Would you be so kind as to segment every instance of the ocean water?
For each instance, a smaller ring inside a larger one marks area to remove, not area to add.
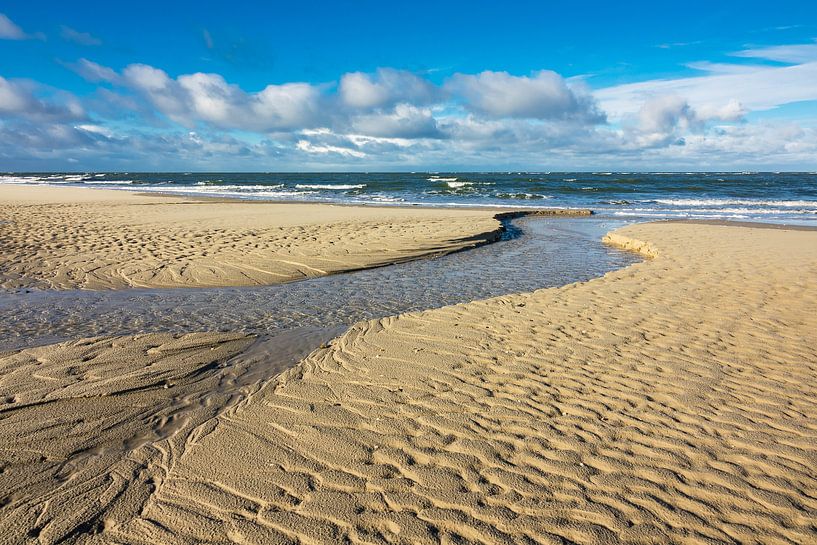
[[[672,219],[719,219],[817,225],[817,172],[781,173],[759,172],[706,172],[670,173],[587,172],[351,173],[165,173],[100,172],[94,173],[0,173],[0,183],[69,185],[165,193],[282,201],[304,201],[391,205],[450,206],[484,206],[534,208],[589,208],[604,217]]]

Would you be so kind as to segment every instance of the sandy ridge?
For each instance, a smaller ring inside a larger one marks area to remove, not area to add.
[[[191,199],[161,196],[147,196],[109,190],[0,185],[0,288],[111,289],[130,287],[201,287],[266,285],[399,262],[420,257],[445,254],[498,239],[502,227],[492,212],[481,210],[451,210],[336,206],[325,204],[288,204]]]

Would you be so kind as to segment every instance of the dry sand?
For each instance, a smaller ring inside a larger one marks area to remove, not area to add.
[[[197,408],[179,433],[131,447],[129,435],[156,431],[154,411],[166,418],[167,399],[193,399],[219,375],[212,365],[241,350],[249,340],[230,335],[151,336],[68,343],[10,354],[0,359],[7,406],[0,415],[0,442],[3,446],[0,491],[14,491],[0,502],[0,541],[159,543],[817,543],[817,233],[694,224],[656,223],[628,227],[609,236],[609,242],[646,253],[653,258],[593,281],[362,323],[270,384],[244,389],[246,397],[214,420]],[[98,461],[83,454],[107,443],[120,455]]]
[[[57,289],[110,289],[128,287],[188,287],[265,285],[403,261],[423,256],[444,254],[497,239],[500,225],[490,211],[338,206],[319,204],[245,202],[142,195],[110,190],[0,185],[0,288],[35,287]]]

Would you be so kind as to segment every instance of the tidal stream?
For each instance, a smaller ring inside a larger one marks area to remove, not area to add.
[[[627,222],[608,218],[555,218],[527,217],[505,222],[506,230],[500,242],[445,256],[273,286],[222,288],[138,289],[111,291],[55,291],[21,290],[0,292],[0,350],[23,348],[82,337],[158,332],[239,331],[257,335],[261,341],[276,340],[265,349],[290,359],[304,355],[358,321],[588,280],[637,261],[639,257],[601,244],[603,234]]]

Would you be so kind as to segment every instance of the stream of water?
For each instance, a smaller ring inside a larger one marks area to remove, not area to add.
[[[637,260],[636,256],[604,246],[600,241],[602,235],[626,222],[608,218],[546,218],[528,217],[507,222],[504,240],[471,250],[436,258],[273,286],[228,288],[140,289],[113,291],[47,291],[23,290],[0,292],[0,350],[28,347],[80,337],[133,334],[143,332],[240,331],[258,335],[260,339],[276,339],[265,349],[287,354],[286,360],[304,354],[357,321],[582,281],[625,266]]]

